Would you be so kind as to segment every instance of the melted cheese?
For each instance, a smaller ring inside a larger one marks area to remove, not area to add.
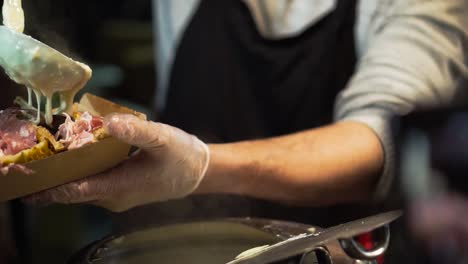
[[[0,64],[10,78],[19,84],[25,85],[28,89],[28,102],[31,103],[31,89],[36,96],[38,110],[38,117],[36,121],[39,121],[41,98],[46,96],[45,118],[47,124],[51,124],[53,112],[52,99],[53,95],[57,93],[60,95],[60,106],[55,112],[67,111],[71,110],[74,98],[77,92],[82,89],[91,77],[92,71],[87,65],[73,60],[67,57],[50,47],[32,38],[21,33],[24,28],[24,14],[21,8],[21,0],[4,0],[3,11],[4,19],[4,23],[10,30],[0,27]]]
[[[23,12],[21,0],[4,0],[2,11],[3,19],[3,24],[9,28],[18,32],[23,32],[24,30],[24,12]]]

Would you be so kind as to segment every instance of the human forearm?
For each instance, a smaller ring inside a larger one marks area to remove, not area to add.
[[[106,129],[113,137],[140,148],[132,157],[115,167],[99,174],[28,197],[26,201],[36,204],[63,203],[91,203],[118,212],[149,203],[182,198],[194,193],[224,193],[237,194],[297,205],[318,206],[360,200],[369,196],[381,168],[383,157],[380,141],[371,129],[361,123],[355,122],[343,122],[320,128],[275,138],[227,144],[213,145],[208,146],[195,137],[179,129],[163,124],[145,121],[129,115],[112,115],[104,121]]]
[[[395,175],[395,143],[390,120],[401,115],[429,108],[444,107],[465,102],[468,94],[464,88],[468,75],[466,46],[468,42],[468,8],[466,1],[460,0],[447,1],[443,0],[428,1],[424,0],[395,0],[381,6],[370,19],[368,28],[359,48],[358,63],[355,73],[345,89],[337,96],[335,107],[335,120],[359,122],[365,124],[373,130],[381,141],[385,155],[384,165],[373,199],[384,200],[388,197]]]
[[[262,140],[250,141],[228,144],[210,145],[211,157],[210,165],[204,179],[196,193],[229,193],[245,195],[263,199],[275,200],[285,203],[297,205],[324,205],[348,201],[360,200],[370,196],[383,162],[383,153],[380,142],[374,133],[366,126],[356,122],[341,122],[329,126],[280,137]]]

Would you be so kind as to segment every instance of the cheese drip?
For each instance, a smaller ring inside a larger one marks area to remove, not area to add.
[[[35,40],[28,36],[0,27],[0,63],[9,77],[17,83],[32,89],[36,97],[38,109],[40,106],[42,97],[46,97],[45,117],[47,125],[52,123],[52,114],[70,110],[72,106],[74,97],[78,91],[82,89],[91,77],[92,72],[90,68],[86,65],[68,58],[59,52]],[[60,106],[52,112],[52,96],[57,93],[60,95]],[[36,121],[39,122],[39,115]]]
[[[22,33],[24,30],[24,24],[25,22],[24,17],[24,13],[22,8],[22,4],[21,0],[4,0],[2,11],[3,19],[3,24],[12,30]]]
[[[28,104],[32,107],[32,92],[36,96],[38,115],[35,122],[40,123],[41,107],[41,101],[42,97],[46,97],[45,118],[46,123],[50,125],[53,120],[53,114],[59,113],[63,111],[69,111],[72,106],[74,98],[78,91],[82,89],[91,77],[92,71],[87,65],[70,59],[54,49],[32,38],[21,33],[24,29],[24,13],[21,7],[21,0],[4,0],[3,9],[4,23],[6,27],[0,28],[0,65],[4,68],[7,75],[13,80],[19,84],[25,85],[28,89]],[[52,108],[52,96],[57,93],[60,95],[60,106],[54,110]]]
[[[3,20],[3,24],[10,29],[21,33],[24,31],[24,27],[25,21],[24,16],[24,12],[22,8],[22,0],[4,0],[2,10]],[[28,88],[28,104],[32,106],[32,89]]]

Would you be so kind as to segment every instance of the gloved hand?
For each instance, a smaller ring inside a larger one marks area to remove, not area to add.
[[[138,152],[120,165],[103,173],[75,182],[71,183],[25,198],[25,202],[42,205],[52,203],[90,203],[118,212],[124,211],[133,207],[153,202],[164,201],[172,199],[182,198],[192,193],[198,186],[202,180],[207,169],[209,161],[209,151],[207,145],[195,137],[179,129],[163,124],[141,120],[131,115],[123,115],[115,114],[105,118],[104,125],[110,135],[124,142],[140,148]]]

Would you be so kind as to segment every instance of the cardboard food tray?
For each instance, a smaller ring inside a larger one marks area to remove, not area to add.
[[[41,191],[90,176],[115,166],[127,157],[131,147],[128,145],[113,138],[109,137],[98,142],[90,144],[74,150],[69,150],[44,159],[24,164],[28,168],[32,169],[35,173],[27,175],[17,171],[12,171],[8,174],[4,176],[0,174],[0,202],[6,201],[32,194]],[[146,115],[116,104],[91,94],[85,94],[74,108],[80,111],[87,111],[94,115],[105,116],[111,113],[119,113],[132,114],[142,119],[146,119]]]

